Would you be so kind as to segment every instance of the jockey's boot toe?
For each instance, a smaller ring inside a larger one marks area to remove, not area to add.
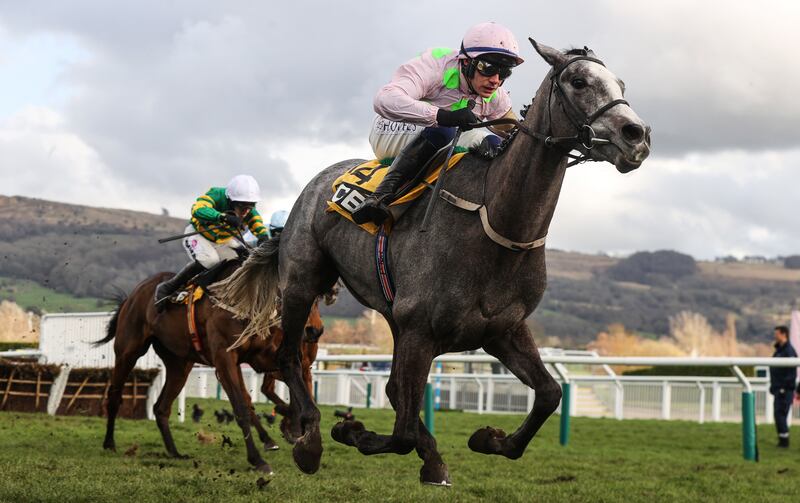
[[[371,195],[366,198],[353,212],[352,215],[354,222],[360,225],[370,222],[380,226],[389,216],[389,212],[388,208],[378,197]]]
[[[163,301],[171,296],[189,280],[206,269],[203,266],[194,260],[171,278],[157,285],[154,296],[154,301],[156,305],[162,305]]]

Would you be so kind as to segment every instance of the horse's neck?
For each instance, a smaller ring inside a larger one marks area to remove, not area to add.
[[[499,233],[512,240],[526,242],[541,238],[546,235],[556,206],[566,168],[563,152],[558,149],[545,147],[542,141],[534,139],[520,131],[505,153],[494,161],[489,169],[486,188],[486,203],[491,224]],[[538,98],[530,108],[523,123],[529,130],[545,133],[549,125],[547,118],[547,86],[543,85],[538,94]]]

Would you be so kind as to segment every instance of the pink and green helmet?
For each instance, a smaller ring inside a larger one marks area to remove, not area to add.
[[[508,28],[494,22],[485,22],[473,26],[469,28],[463,38],[459,58],[464,59],[473,59],[478,58],[483,55],[490,55],[506,56],[510,61],[514,60],[517,66],[525,61],[519,55],[519,46],[514,36]]]

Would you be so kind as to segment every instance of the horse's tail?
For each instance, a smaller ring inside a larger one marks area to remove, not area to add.
[[[275,318],[274,314],[277,304],[279,280],[278,273],[278,255],[280,240],[277,236],[252,251],[249,257],[240,268],[227,278],[211,285],[210,289],[216,305],[232,312],[238,318],[250,321],[240,337],[240,340],[256,334],[268,334],[271,325]]]
[[[96,347],[110,342],[116,335],[120,312],[124,304],[127,300],[127,296],[123,292],[119,292],[114,298],[117,306],[113,313],[112,317],[107,326],[106,336],[100,340],[92,342],[92,345]]]

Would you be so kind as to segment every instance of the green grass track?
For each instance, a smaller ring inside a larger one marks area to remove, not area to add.
[[[240,431],[235,423],[218,425],[212,413],[214,409],[231,406],[220,401],[188,399],[189,406],[198,401],[206,412],[201,424],[173,422],[178,449],[192,457],[188,460],[166,459],[160,436],[153,421],[120,420],[117,429],[117,453],[103,451],[101,446],[105,425],[103,418],[62,417],[0,411],[0,502],[53,501],[217,502],[358,501],[375,502],[394,501],[622,501],[797,501],[800,490],[800,445],[786,451],[776,449],[774,429],[769,425],[759,426],[760,463],[747,462],[742,459],[741,424],[700,424],[688,422],[574,418],[570,446],[558,445],[558,416],[550,419],[521,459],[514,461],[472,453],[465,444],[475,428],[490,425],[513,432],[523,416],[441,412],[436,417],[437,437],[442,455],[449,466],[453,488],[421,486],[417,480],[421,462],[414,453],[406,456],[386,455],[367,457],[330,439],[329,432],[335,420],[332,407],[322,407],[324,452],[321,469],[315,476],[301,474],[293,464],[289,445],[278,439],[281,449],[264,455],[276,472],[267,485],[256,483],[261,476],[248,468]],[[358,419],[379,432],[390,432],[395,414],[387,410],[355,410]],[[195,436],[199,428],[218,437],[214,444],[201,444]],[[220,445],[223,433],[233,440],[233,448]],[[139,447],[132,457],[123,453],[136,443]],[[257,407],[260,412],[270,410],[263,403]],[[269,431],[279,438],[276,427]]]

